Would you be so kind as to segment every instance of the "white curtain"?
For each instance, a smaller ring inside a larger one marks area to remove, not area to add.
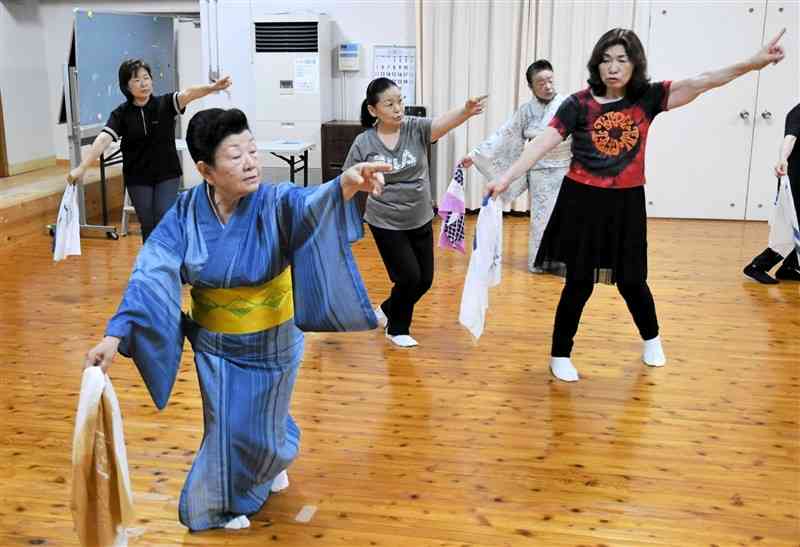
[[[569,94],[585,87],[587,77],[586,64],[594,44],[605,31],[615,27],[635,28],[647,46],[641,28],[646,30],[650,0],[417,0],[418,95],[432,117],[462,105],[469,96],[489,94],[488,109],[482,116],[473,118],[441,139],[435,146],[432,178],[434,198],[438,203],[445,191],[456,162],[503,124],[521,105],[532,98],[524,74],[528,64],[539,58],[547,58],[553,63],[559,93]],[[473,168],[468,171],[466,189],[466,205],[470,210],[479,208],[486,180]],[[515,211],[528,211],[528,197],[526,192],[510,206]]]
[[[534,54],[538,58],[546,58],[553,64],[557,88],[563,94],[570,94],[587,87],[588,70],[586,68],[592,49],[601,35],[612,28],[635,28],[636,2],[615,0],[539,0],[539,24],[537,28],[536,48]],[[645,39],[640,33],[640,38]]]

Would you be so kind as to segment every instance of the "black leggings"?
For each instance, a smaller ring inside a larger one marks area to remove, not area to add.
[[[128,185],[127,190],[141,226],[142,240],[146,241],[150,234],[164,215],[176,201],[180,178],[173,178],[151,185]]]
[[[415,303],[430,289],[433,280],[434,258],[432,224],[429,222],[421,227],[409,230],[390,230],[369,225],[379,251],[391,280],[394,284],[390,297],[380,305],[388,320],[387,333],[393,336],[409,334]]]
[[[573,346],[573,340],[578,328],[583,309],[593,291],[594,281],[567,281],[562,292],[556,313],[552,342],[551,357],[569,357]],[[654,301],[647,283],[643,281],[639,283],[618,283],[617,287],[625,301],[643,340],[648,340],[657,336],[659,331]]]

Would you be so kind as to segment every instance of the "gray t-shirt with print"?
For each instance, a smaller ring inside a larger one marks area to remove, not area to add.
[[[371,128],[358,135],[352,145],[344,164],[344,170],[359,162],[383,161],[392,165],[394,170],[384,174],[385,186],[382,196],[376,197],[370,194],[367,200],[364,218],[370,224],[380,228],[396,230],[407,230],[421,227],[433,218],[433,214],[428,165],[427,148],[431,140],[432,118],[406,116],[402,124],[397,144],[391,151],[380,139],[375,128]]]

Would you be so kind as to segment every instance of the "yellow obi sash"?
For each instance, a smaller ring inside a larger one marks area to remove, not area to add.
[[[267,330],[293,318],[294,313],[293,304],[291,268],[287,267],[281,274],[262,285],[231,288],[191,288],[191,315],[193,320],[209,331],[226,334],[247,334]]]

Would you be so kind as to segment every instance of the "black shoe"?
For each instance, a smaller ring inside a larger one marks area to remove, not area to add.
[[[776,272],[775,276],[777,279],[789,281],[800,281],[800,271],[794,268],[785,267],[781,266]]]
[[[767,272],[759,269],[752,263],[746,266],[743,271],[744,275],[749,278],[760,283],[765,284],[775,284],[779,283],[776,279],[772,278]]]

